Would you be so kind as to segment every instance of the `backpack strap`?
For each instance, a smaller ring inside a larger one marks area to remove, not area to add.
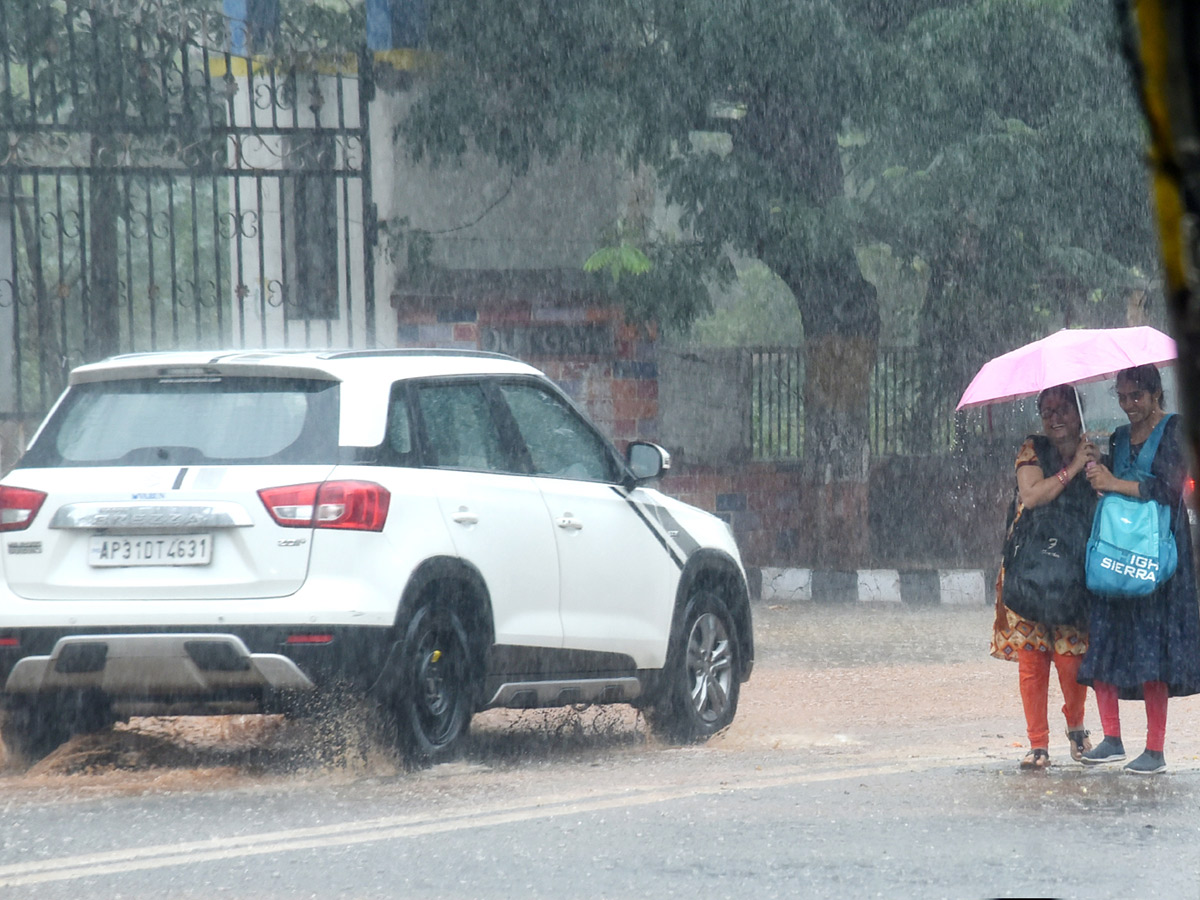
[[[1112,434],[1112,473],[1119,478],[1140,481],[1150,474],[1150,468],[1158,451],[1158,445],[1166,429],[1166,423],[1176,413],[1167,413],[1146,439],[1146,443],[1142,445],[1137,459],[1133,455],[1133,449],[1129,442],[1129,425],[1123,425]]]
[[[1031,442],[1040,467],[1044,477],[1051,477],[1054,473],[1049,468],[1048,454],[1053,445],[1047,436],[1035,434],[1029,434],[1026,440]],[[1018,484],[1014,484],[1014,491],[1006,516],[1006,547],[1011,538],[1017,521],[1025,511],[1020,498],[1020,489]]]
[[[1136,462],[1136,467],[1141,471],[1147,474],[1151,472],[1151,467],[1167,423],[1175,415],[1168,412],[1152,431],[1143,445]]]
[[[1140,481],[1145,476],[1150,474],[1153,461],[1165,430],[1166,422],[1176,414],[1168,412],[1155,427],[1145,441],[1136,459],[1132,455],[1129,426],[1123,426],[1114,431],[1113,446],[1113,474],[1120,478]]]
[[[1050,439],[1044,435],[1032,434],[1027,437],[1032,441],[1035,454],[1043,473],[1043,477],[1052,477],[1056,470],[1052,466],[1050,460],[1050,455],[1054,448]]]

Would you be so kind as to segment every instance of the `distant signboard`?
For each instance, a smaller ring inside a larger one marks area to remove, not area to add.
[[[484,326],[480,328],[479,342],[481,349],[524,358],[562,358],[611,355],[614,351],[614,335],[610,325],[544,325],[530,326],[518,325],[514,326]]]

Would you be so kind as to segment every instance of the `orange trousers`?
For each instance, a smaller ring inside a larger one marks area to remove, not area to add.
[[[1021,649],[1018,653],[1020,691],[1027,725],[1027,732],[1031,748],[1049,748],[1049,727],[1047,710],[1051,662],[1057,669],[1059,682],[1064,699],[1063,711],[1068,731],[1083,729],[1087,688],[1075,680],[1083,657],[1042,651]]]

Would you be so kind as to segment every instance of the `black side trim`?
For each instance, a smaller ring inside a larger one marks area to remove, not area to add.
[[[678,522],[663,506],[654,506],[655,511],[662,525],[674,538],[686,557],[690,557],[700,549],[700,545]]]
[[[619,488],[613,487],[614,492],[621,496],[654,536],[676,565],[682,570],[686,562],[670,544],[649,519],[645,513],[636,502]]]
[[[561,680],[565,678],[594,678],[634,676],[637,670],[634,659],[628,655],[610,652],[517,645],[496,644],[490,648],[488,663],[488,677],[497,679],[497,684],[507,680]]]

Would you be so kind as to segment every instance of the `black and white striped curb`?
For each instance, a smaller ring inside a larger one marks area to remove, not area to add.
[[[759,581],[758,598],[765,603],[900,603],[916,605],[973,606],[989,604],[990,591],[988,573],[981,569],[926,569],[922,570],[868,569],[837,571],[820,569],[763,567],[751,573],[752,589]]]

